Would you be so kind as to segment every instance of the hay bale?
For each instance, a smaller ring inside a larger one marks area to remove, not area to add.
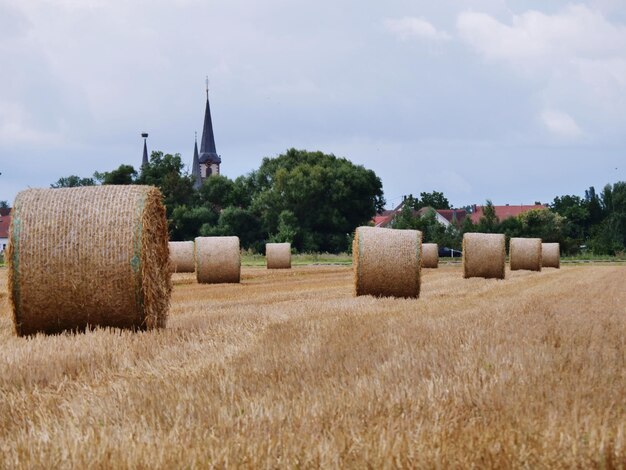
[[[266,261],[268,269],[287,269],[291,268],[291,243],[266,243]]]
[[[422,246],[422,268],[438,268],[439,255],[438,254],[438,244],[432,243],[423,243]]]
[[[510,266],[511,270],[522,270],[541,271],[542,261],[542,244],[540,238],[511,238],[509,248],[509,252]]]
[[[356,231],[353,244],[353,259],[356,296],[366,295],[415,298],[419,296],[421,279],[420,275],[422,251],[422,233],[415,230],[400,230],[370,227],[359,227]]]
[[[170,267],[172,272],[183,273],[195,272],[195,264],[194,253],[195,247],[193,241],[169,241]]]
[[[542,243],[542,266],[547,267],[560,268],[560,243]]]
[[[105,326],[138,329],[165,327],[171,290],[171,278],[169,270],[168,229],[160,190],[149,186],[107,186],[54,189],[31,189],[20,192],[14,202],[8,252],[8,283],[15,328],[17,335],[30,335],[38,332],[55,333],[67,330],[82,330],[90,326]]]
[[[464,274],[464,278],[479,277],[488,278],[505,279],[505,260],[506,256],[505,247],[505,236],[501,234],[469,233],[465,233],[463,237],[462,256],[462,261]]]
[[[196,277],[198,283],[239,283],[241,271],[240,248],[239,238],[236,236],[215,236],[211,237],[196,237],[195,242]]]

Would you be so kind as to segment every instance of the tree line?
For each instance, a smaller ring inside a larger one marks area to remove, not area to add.
[[[109,172],[96,172],[92,178],[82,178],[75,175],[59,179],[52,187],[65,187],[104,184],[147,184],[159,187],[163,195],[172,240],[192,240],[197,236],[238,235],[243,248],[263,252],[265,242],[291,242],[294,249],[303,252],[344,252],[350,249],[352,233],[357,226],[367,224],[377,212],[383,210],[385,204],[381,179],[372,171],[335,155],[292,149],[274,158],[264,158],[259,168],[234,180],[219,175],[208,178],[198,190],[194,189],[193,178],[185,171],[180,155],[153,151],[147,165],[138,171],[128,164]]]
[[[545,242],[557,242],[561,244],[562,254],[575,255],[583,251],[588,251],[598,255],[607,255],[624,254],[626,243],[626,182],[618,182],[614,184],[607,184],[599,195],[593,186],[584,192],[584,196],[568,195],[555,197],[546,209],[536,209],[499,221],[491,201],[487,201],[483,209],[483,215],[477,223],[473,222],[468,214],[458,227],[454,225],[446,227],[437,222],[435,211],[429,211],[421,217],[416,214],[416,210],[425,207],[431,207],[449,209],[450,205],[442,193],[421,193],[420,198],[408,197],[399,213],[392,222],[392,228],[421,230],[425,241],[461,250],[463,234],[467,232],[502,233],[506,235],[507,241],[512,237],[539,237]]]

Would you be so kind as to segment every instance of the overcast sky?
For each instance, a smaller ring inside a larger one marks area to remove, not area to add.
[[[385,0],[251,1],[247,0],[0,0],[0,200],[12,201],[19,189],[48,186],[60,177],[74,174],[84,177],[125,164],[140,167],[142,147],[141,132],[149,132],[148,149],[181,154],[186,165],[191,164],[195,130],[201,133],[205,101],[205,75],[210,76],[210,99],[218,153],[222,156],[222,174],[234,178],[257,168],[264,156],[276,156],[290,147],[334,153],[375,171],[382,179],[388,206],[396,204],[403,194],[440,190],[457,206],[493,200],[495,204],[549,202],[559,194],[582,194],[586,188],[626,179],[626,11],[621,0],[591,0],[586,2],[510,0]]]

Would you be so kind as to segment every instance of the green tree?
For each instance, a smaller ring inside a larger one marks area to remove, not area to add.
[[[204,224],[200,230],[200,235],[205,236],[239,236],[242,248],[251,248],[259,253],[264,248],[264,235],[260,228],[260,222],[257,216],[247,209],[230,206],[221,211],[217,225]]]
[[[384,208],[384,201],[381,182],[374,172],[353,164],[346,159],[318,152],[310,152],[303,150],[289,149],[286,153],[275,158],[265,158],[259,169],[249,175],[246,185],[252,191],[252,210],[259,215],[264,230],[270,237],[278,233],[281,213],[289,210],[296,219],[300,232],[294,243],[297,250],[338,252],[347,250],[347,237],[357,226],[367,224],[375,214]]]
[[[128,165],[122,164],[116,169],[109,172],[94,172],[94,179],[105,185],[127,185],[134,184],[137,177],[137,172],[132,165]]]
[[[199,235],[200,229],[204,226],[210,226],[218,223],[219,214],[203,206],[197,207],[188,207],[184,205],[173,208],[170,224],[171,240],[187,241],[192,240]]]
[[[521,214],[517,217],[521,223],[521,229],[520,236],[527,237],[541,238],[545,242],[563,242],[563,231],[565,219],[558,214],[548,209],[534,209]]]
[[[496,215],[494,206],[491,200],[487,200],[486,204],[483,208],[483,216],[481,216],[477,225],[477,231],[484,233],[497,233],[499,230],[499,220]]]
[[[181,159],[180,154],[164,154],[160,151],[153,151],[151,155],[149,165],[142,167],[140,176],[137,179],[137,183],[151,185],[158,187],[163,194],[168,218],[171,224],[171,217],[174,209],[178,206],[184,205],[189,206],[193,205],[194,199],[193,181],[191,177],[183,172],[184,166]]]
[[[54,183],[50,185],[53,188],[64,188],[86,186],[94,186],[96,183],[93,178],[82,178],[75,175],[71,175],[67,177],[61,177]]]
[[[4,200],[3,200],[1,201],[0,202],[0,209],[9,209],[10,207],[8,201]]]
[[[612,185],[606,185],[603,191],[601,201],[601,207],[606,216],[593,230],[593,236],[591,243],[594,252],[598,254],[615,254],[619,252],[624,252],[626,245],[626,182],[619,182]]]
[[[415,200],[414,208],[418,210],[424,207],[431,207],[434,209],[450,209],[451,207],[449,202],[442,192],[434,191],[430,193],[426,192],[420,192],[420,198]]]

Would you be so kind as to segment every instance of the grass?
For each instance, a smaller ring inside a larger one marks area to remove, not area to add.
[[[197,285],[193,274],[175,274],[171,316],[166,330],[143,333],[99,329],[83,334],[17,338],[13,334],[7,303],[6,269],[0,269],[0,468],[74,467],[79,468],[316,467],[358,467],[625,468],[626,453],[626,267],[586,265],[532,272],[507,272],[507,281],[463,279],[459,266],[424,271],[421,299],[354,297],[350,266],[310,266],[278,271],[245,266],[241,285]]]
[[[292,254],[292,266],[319,265],[351,265],[352,261],[351,255],[346,253],[337,254],[321,253],[302,253],[298,254]],[[241,260],[242,266],[266,266],[266,260],[264,255],[247,252],[243,252]]]

